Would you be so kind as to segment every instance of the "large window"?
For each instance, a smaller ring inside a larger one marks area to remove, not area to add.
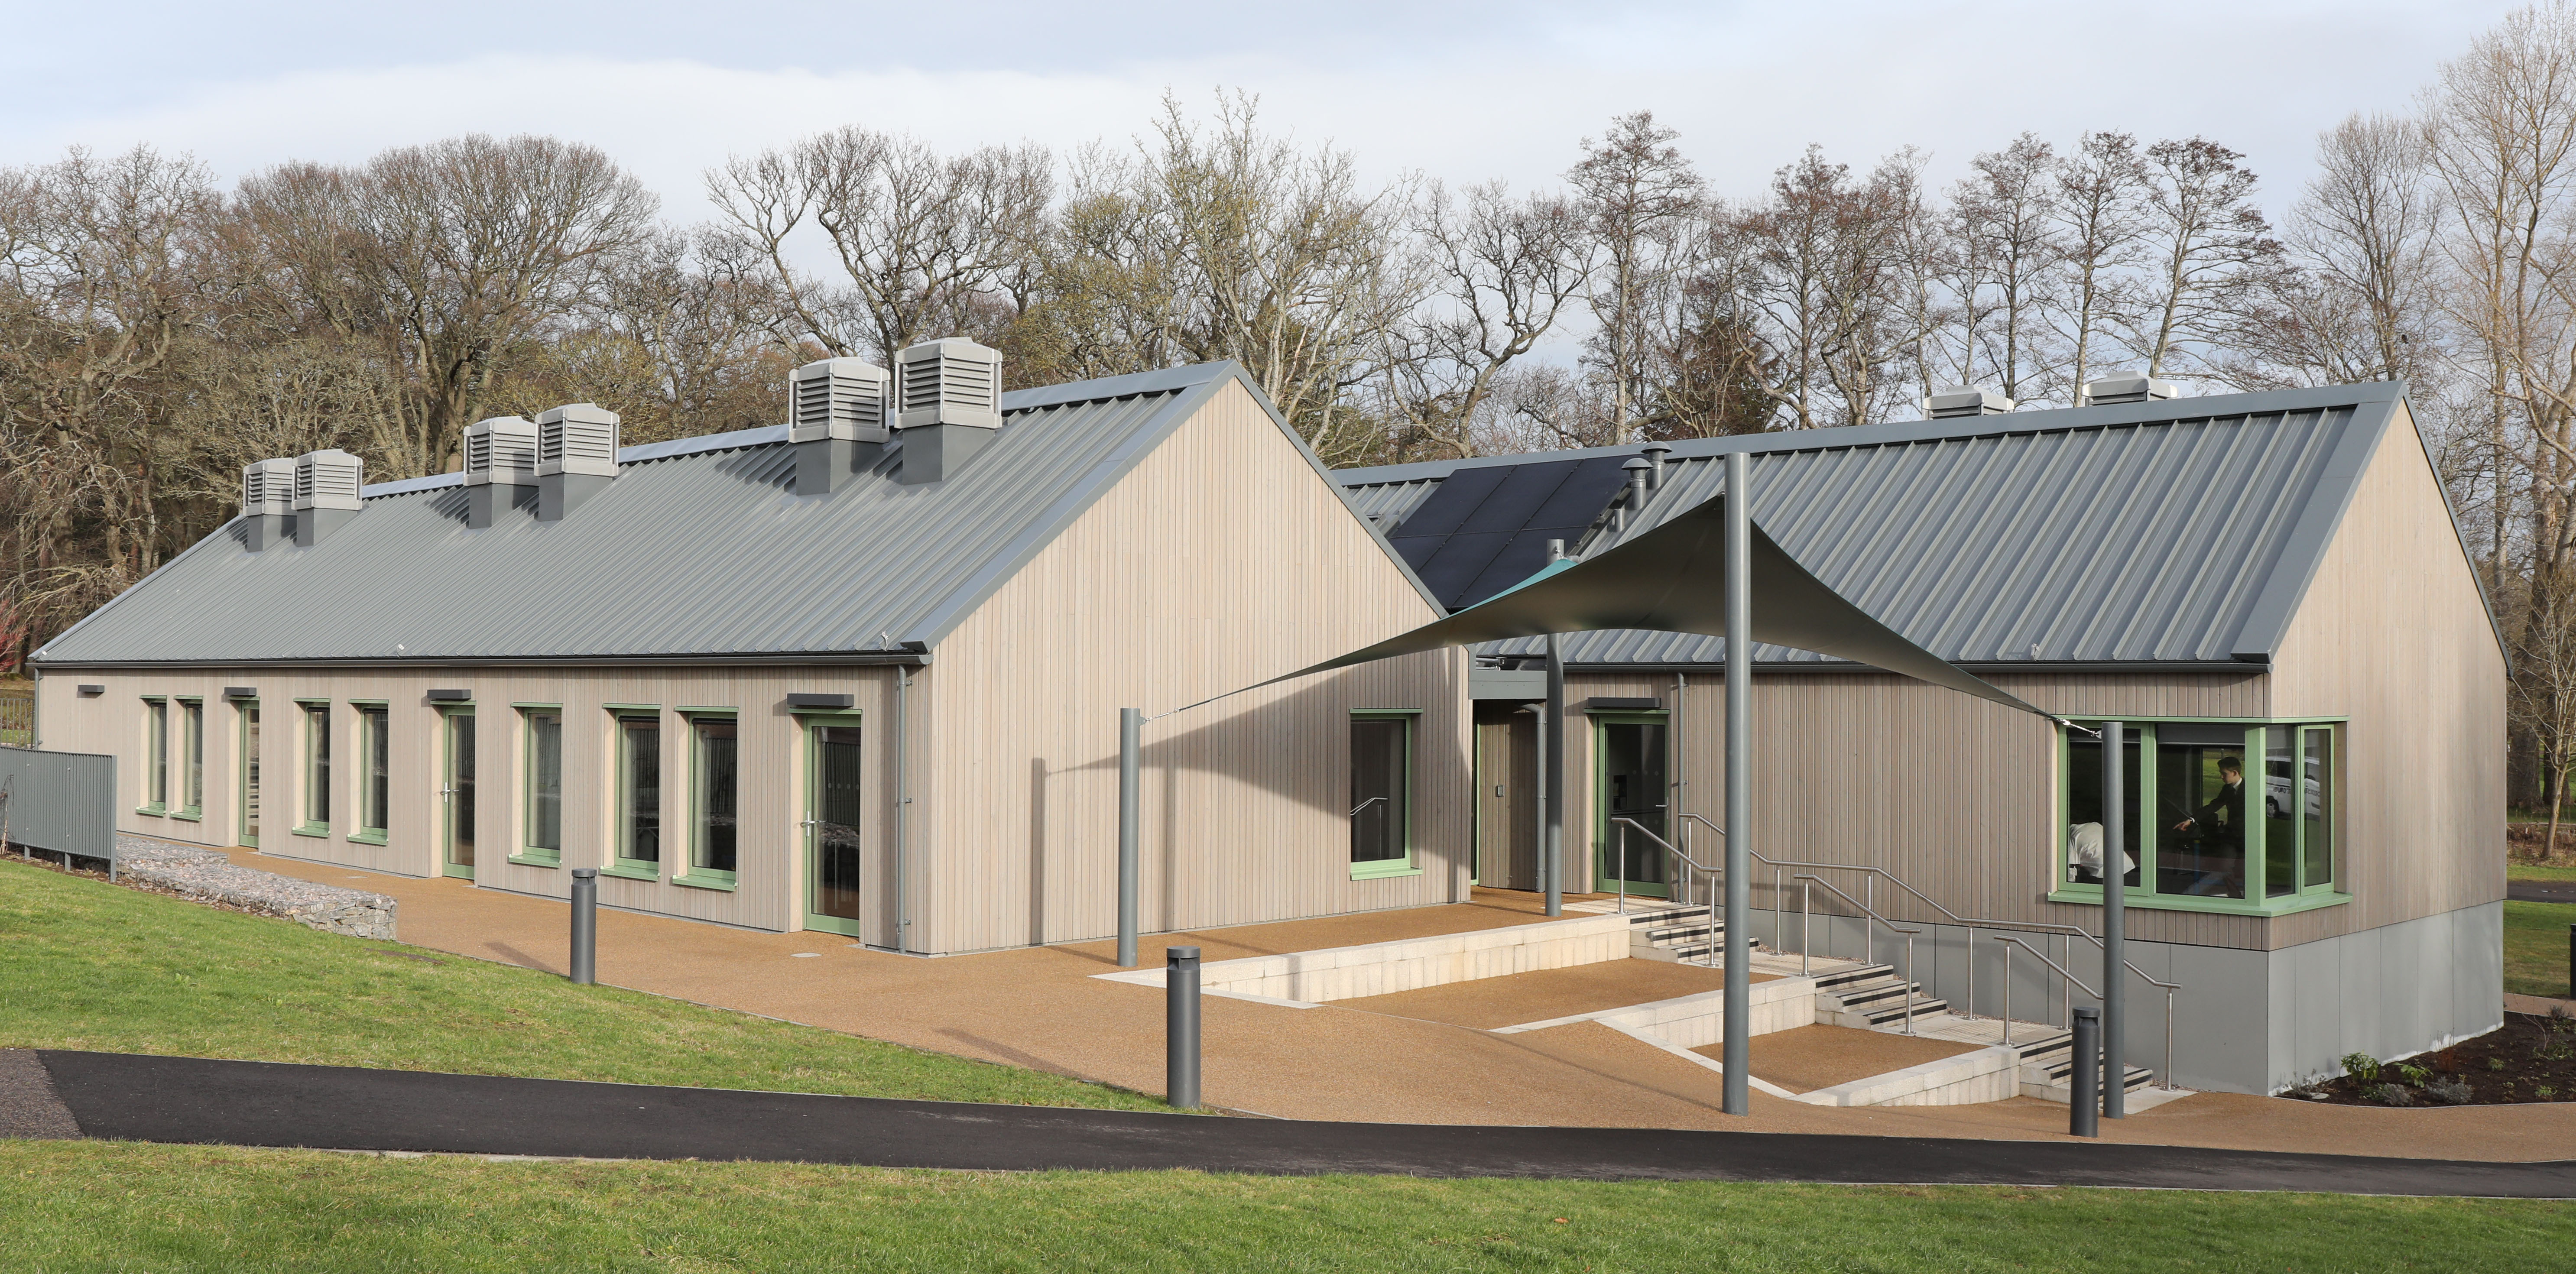
[[[691,719],[692,751],[692,844],[688,874],[701,882],[731,883],[737,868],[738,794],[737,722],[732,716],[698,716]]]
[[[331,816],[331,724],[329,703],[325,702],[306,702],[301,704],[303,717],[303,772],[302,776],[303,822],[296,830],[299,835],[326,835]]]
[[[177,813],[180,818],[201,819],[204,801],[204,705],[201,699],[180,700],[180,781],[182,807]]]
[[[618,716],[616,834],[615,857],[637,875],[656,876],[661,858],[662,800],[661,727],[659,713],[651,715],[631,714]]]
[[[358,826],[352,838],[380,842],[385,840],[389,823],[389,708],[381,704],[360,704],[355,706],[358,725],[357,780]]]
[[[525,724],[522,856],[539,863],[559,863],[562,846],[563,778],[563,719],[560,707],[528,706],[522,709]]]
[[[2291,910],[2338,901],[2333,833],[2333,724],[2166,721],[2127,722],[2123,762],[2123,880],[2128,900],[2150,907],[2263,912]],[[2059,901],[2098,900],[2105,867],[2102,743],[2086,734],[2068,730],[2064,736]]]
[[[153,815],[165,814],[168,809],[169,781],[168,732],[168,700],[160,698],[149,698],[144,701],[147,710],[145,721],[145,802],[138,812]]]
[[[1351,840],[1351,876],[1356,879],[1411,873],[1416,869],[1411,838],[1411,715],[1386,712],[1354,713],[1350,723],[1351,776],[1348,814]]]

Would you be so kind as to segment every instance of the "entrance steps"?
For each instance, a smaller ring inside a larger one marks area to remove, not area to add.
[[[2015,1021],[2010,1024],[2010,1048],[2017,1056],[2016,1088],[2018,1095],[2063,1103],[2072,1101],[2072,1032],[2045,1024]],[[1937,1014],[1916,1016],[1915,1035],[2005,1048],[2005,1023],[1993,1018],[1966,1018],[1945,1010]],[[2124,1075],[2128,1109],[2134,1113],[2189,1094],[2184,1090],[2154,1087],[2152,1071],[2144,1067],[2127,1066]],[[1904,1033],[1902,1022],[1874,1028],[1891,1033]]]
[[[1816,975],[1817,993],[1816,1014],[1818,1023],[1865,1029],[1902,1029],[1909,1018],[1916,1023],[1918,1034],[1924,1018],[1947,1013],[1947,1001],[1924,993],[1917,983],[1899,976],[1892,966],[1881,964],[1862,964]]]

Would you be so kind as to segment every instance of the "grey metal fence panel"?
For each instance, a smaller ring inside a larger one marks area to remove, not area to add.
[[[114,756],[0,747],[0,823],[5,823],[5,838],[12,846],[114,861],[116,772]]]

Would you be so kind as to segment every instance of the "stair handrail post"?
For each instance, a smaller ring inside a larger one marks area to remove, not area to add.
[[[2174,1024],[2174,1002],[2175,988],[2168,987],[2166,991],[2167,997],[2167,1011],[2165,1017],[2165,1045],[2163,1070],[2159,1078],[2160,1086],[2169,1089],[2177,1087],[2174,1081],[2173,1070]]]
[[[1618,841],[1619,865],[1620,878],[1617,884],[1618,897],[1617,908],[1618,914],[1626,914],[1626,879],[1629,871],[1628,854],[1627,827],[1623,825],[1615,828]]]
[[[1914,956],[1914,942],[1912,933],[1905,937],[1906,949],[1906,978],[1907,990],[1905,1032],[1908,1036],[1914,1036],[1914,1009],[1917,985],[1917,980],[1913,978]]]
[[[2008,1048],[2011,1044],[2010,994],[2012,966],[2012,948],[2006,945],[2004,960],[2004,977],[2002,995],[2002,1044]]]
[[[1812,882],[1805,882],[1802,886],[1801,975],[1808,976],[1810,972]]]
[[[1875,872],[1864,872],[1864,899],[1862,906],[1867,916],[1875,917],[1874,898],[1874,884],[1876,877]],[[1864,936],[1864,963],[1874,963],[1874,931],[1865,917],[1863,926]]]
[[[1967,1019],[1972,1021],[1976,1019],[1975,978],[1976,961],[1974,943],[1976,932],[1974,925],[1969,925],[1966,930]]]
[[[1774,922],[1773,939],[1775,944],[1785,939],[1785,929],[1783,913],[1785,903],[1784,868],[1775,865],[1774,896]]]

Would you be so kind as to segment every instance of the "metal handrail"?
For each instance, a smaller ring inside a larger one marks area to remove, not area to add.
[[[1906,965],[1904,974],[1907,990],[1905,1033],[1910,1036],[1914,1034],[1915,996],[1917,981],[1912,977],[1914,961],[1913,937],[1921,932],[1919,928],[1909,928],[1877,914],[1865,904],[1852,899],[1837,887],[1815,876],[1803,874],[1795,878],[1825,887],[1829,891],[1862,911],[1866,917],[1906,936]],[[1807,945],[1802,938],[1802,949]]]
[[[1390,801],[1389,797],[1382,795],[1369,798],[1350,810],[1345,817],[1354,817],[1371,805],[1381,802]]]
[[[1716,903],[1714,897],[1714,883],[1722,874],[1720,870],[1700,863],[1683,850],[1653,831],[1623,815],[1610,815],[1609,822],[1619,827],[1620,849],[1619,911],[1625,913],[1628,855],[1626,832],[1633,829],[1667,851],[1690,869],[1696,869],[1709,879],[1712,886],[1707,904],[1711,918],[1711,942],[1703,963],[1709,967],[1717,967],[1715,932]],[[1688,907],[1689,878],[1686,870],[1679,881],[1672,882],[1677,896],[1670,900],[1680,907]]]
[[[1994,940],[2029,952],[2066,980],[2100,1003],[2105,997],[2036,948],[2018,938],[1997,934],[1992,936]],[[2158,983],[2166,988],[2168,997],[2165,1030],[2164,1064],[2162,1070],[2152,1077],[2160,1087],[2171,1088],[2174,1038],[2174,985]],[[2009,1046],[2009,990],[2011,983],[2010,951],[2006,950],[2005,987],[2004,1044]],[[2125,1082],[2125,1059],[2114,1058],[2114,1082]]]

